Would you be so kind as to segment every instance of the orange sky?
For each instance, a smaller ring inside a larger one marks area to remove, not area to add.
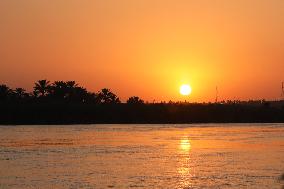
[[[284,0],[278,0],[53,0],[0,0],[0,83],[5,83],[12,87],[23,87],[31,90],[34,81],[47,78],[52,81],[57,80],[75,80],[93,92],[105,87],[110,88],[124,100],[130,96],[137,95],[148,101],[172,100],[209,101],[215,101],[215,85],[219,88],[219,99],[279,99],[281,92],[281,83],[284,79]],[[189,83],[192,87],[192,93],[190,97],[182,97],[179,93],[179,86],[184,83]]]

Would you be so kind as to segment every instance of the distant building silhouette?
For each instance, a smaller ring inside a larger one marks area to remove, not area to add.
[[[282,82],[281,95],[281,100],[284,100],[284,82]]]

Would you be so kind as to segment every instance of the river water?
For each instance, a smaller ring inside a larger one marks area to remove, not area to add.
[[[278,180],[284,171],[284,124],[193,124],[177,125],[62,125],[45,126],[41,125],[35,126],[0,126],[0,188],[141,188],[233,188],[281,188],[283,181]]]

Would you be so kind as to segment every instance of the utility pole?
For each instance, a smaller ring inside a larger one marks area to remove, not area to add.
[[[216,85],[216,90],[215,99],[215,103],[219,102],[218,101],[218,87]]]

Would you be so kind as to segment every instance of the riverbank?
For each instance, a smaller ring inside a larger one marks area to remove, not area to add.
[[[0,124],[82,124],[103,123],[107,124],[118,123],[155,124],[178,123],[267,123],[284,122],[284,107],[271,106],[268,104],[259,105],[231,104],[171,104],[164,103],[154,104],[126,104],[122,103],[118,104],[94,104],[46,103],[20,103],[8,104],[9,103],[0,105]]]

